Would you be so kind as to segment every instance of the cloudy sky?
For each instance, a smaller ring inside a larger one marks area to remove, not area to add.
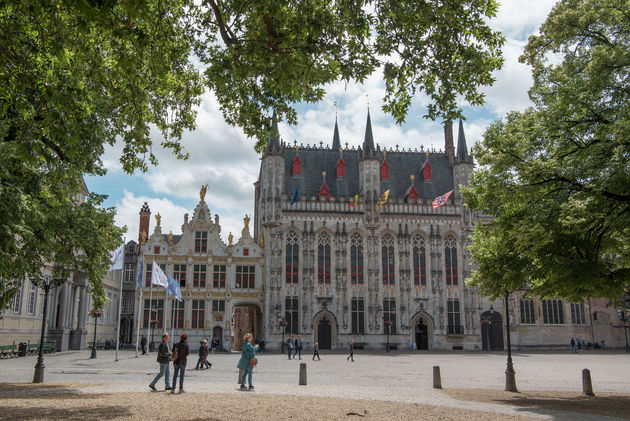
[[[205,93],[200,106],[197,121],[197,129],[184,135],[182,143],[191,156],[187,161],[179,161],[164,151],[157,151],[159,166],[150,168],[148,172],[125,175],[119,163],[120,149],[116,147],[107,150],[103,159],[108,170],[107,175],[102,177],[87,177],[86,182],[90,191],[110,195],[104,206],[117,208],[116,224],[128,228],[126,239],[138,239],[139,208],[147,201],[153,215],[159,212],[162,218],[163,233],[180,234],[185,212],[191,214],[199,200],[200,185],[208,184],[206,201],[213,215],[218,214],[222,228],[221,233],[225,241],[231,231],[238,239],[245,214],[253,216],[254,196],[254,183],[258,177],[260,157],[253,149],[254,141],[245,137],[241,130],[227,125],[222,119],[217,102],[212,93]],[[393,119],[381,111],[384,84],[379,74],[375,74],[363,84],[336,84],[329,87],[327,96],[317,104],[299,106],[299,121],[297,126],[279,125],[282,140],[304,144],[332,143],[335,113],[334,102],[338,103],[338,115],[341,143],[356,147],[362,143],[369,100],[375,142],[386,148],[428,148],[443,149],[443,132],[439,122],[422,119],[426,106],[420,99],[414,103],[404,125],[396,125]],[[506,64],[496,74],[496,83],[486,90],[486,106],[474,108],[464,106],[465,121],[464,125],[469,147],[481,138],[486,127],[494,120],[513,110],[522,110],[530,104],[526,93],[532,82],[530,69],[517,61],[530,34],[535,33],[556,2],[552,0],[499,0],[501,4],[498,16],[490,23],[493,28],[502,31],[507,40],[503,49]],[[154,142],[159,145],[161,139],[156,133]],[[152,216],[151,233],[156,222]]]

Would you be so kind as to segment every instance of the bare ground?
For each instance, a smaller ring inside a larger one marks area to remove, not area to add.
[[[489,389],[444,389],[443,392],[455,399],[462,401],[483,402],[529,408],[564,411],[630,419],[630,395],[626,394],[598,393],[594,396],[587,396],[574,392],[534,391],[526,391],[515,393]]]
[[[49,384],[41,385],[10,383],[0,383],[0,420],[22,420],[79,419],[83,420],[120,419],[146,420],[165,419],[190,420],[379,420],[387,419],[426,420],[531,420],[531,418],[454,408],[384,401],[327,398],[306,396],[264,395],[251,392],[227,394],[212,394],[190,393],[173,395],[162,392],[111,393],[99,394],[79,391],[86,388],[86,384]]]

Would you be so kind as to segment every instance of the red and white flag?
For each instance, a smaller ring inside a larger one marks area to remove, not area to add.
[[[445,205],[453,191],[451,190],[445,194],[435,199],[432,203],[433,208],[436,209],[441,206]]]

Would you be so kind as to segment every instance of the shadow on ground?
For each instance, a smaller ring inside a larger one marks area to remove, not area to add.
[[[604,393],[593,396],[587,396],[574,392],[534,391],[526,391],[519,393],[512,393],[499,390],[477,389],[443,389],[444,392],[453,398],[464,401],[483,402],[495,404],[516,406],[522,408],[544,410],[562,411],[630,419],[630,395]]]

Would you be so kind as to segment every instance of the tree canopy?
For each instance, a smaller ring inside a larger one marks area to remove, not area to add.
[[[97,295],[103,293],[99,281],[107,270],[107,253],[119,243],[122,231],[113,225],[114,209],[101,209],[103,197],[92,193],[84,204],[73,201],[82,189],[81,176],[105,173],[101,157],[107,145],[122,144],[121,165],[128,174],[157,163],[150,131],[156,129],[163,135],[159,144],[181,158],[187,158],[181,143],[182,132],[194,129],[197,105],[205,88],[214,92],[227,122],[242,128],[246,135],[257,139],[256,150],[262,150],[273,111],[279,119],[296,124],[295,103],[320,101],[331,83],[338,81],[360,81],[380,70],[386,85],[384,108],[399,122],[405,121],[413,96],[423,94],[429,99],[427,117],[451,121],[461,114],[456,101],[463,99],[476,106],[484,102],[479,87],[493,83],[491,72],[501,67],[503,36],[489,28],[486,21],[497,13],[496,0],[435,0],[413,1],[351,0],[271,0],[257,3],[240,0],[18,0],[0,4],[0,203],[0,280],[0,306],[6,306],[15,286],[7,280],[39,275],[44,266],[55,261],[59,277],[71,269],[86,271]]]
[[[630,285],[629,252],[630,234],[630,13],[625,0],[563,0],[556,5],[536,36],[531,36],[520,60],[532,66],[534,83],[529,93],[534,106],[523,112],[515,112],[492,124],[474,150],[480,167],[473,172],[470,186],[464,193],[468,206],[491,217],[489,221],[476,227],[473,237],[472,258],[479,265],[472,277],[472,284],[480,286],[482,292],[495,296],[525,286],[532,287],[531,293],[546,297],[563,297],[577,301],[586,297],[621,298],[624,286]]]

